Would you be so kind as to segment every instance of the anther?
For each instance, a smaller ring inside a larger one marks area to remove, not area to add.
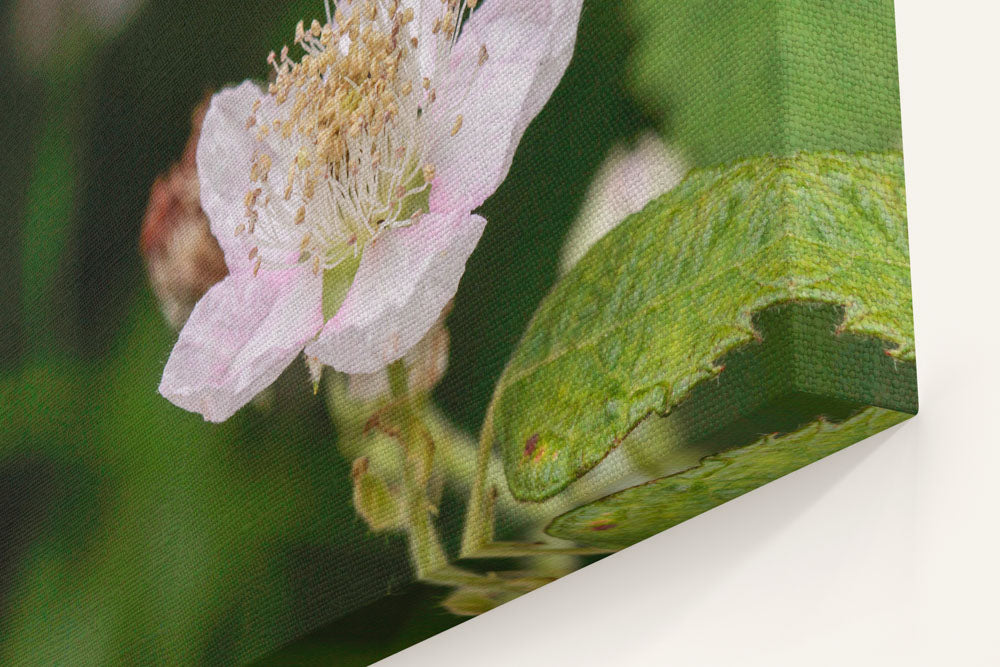
[[[258,168],[257,174],[260,180],[266,182],[268,178],[270,168],[272,163],[270,155],[266,154],[260,155],[256,164]],[[251,177],[253,180],[253,171]]]
[[[397,224],[416,173],[423,181],[417,192],[429,189],[436,174],[435,164],[424,162],[423,124],[431,120],[420,118],[437,96],[431,76],[421,77],[416,49],[431,35],[404,27],[415,20],[415,10],[399,0],[357,0],[348,13],[336,9],[326,22],[297,23],[294,41],[305,53],[296,61],[289,58],[288,45],[266,59],[277,73],[268,89],[276,106],[288,102],[282,118],[263,118],[257,113],[263,105],[255,101],[248,123],[257,138],[279,137],[297,144],[286,181],[272,188],[268,181],[274,159],[263,145],[251,163],[251,178],[262,186],[246,192],[247,217],[236,231],[238,236],[248,232],[253,239],[256,220],[265,226],[264,235],[271,239],[274,224],[304,225],[289,241],[294,249],[297,235],[300,261],[309,263],[314,273],[321,273],[328,259],[341,256],[344,241],[333,241],[349,228],[366,227],[377,236],[380,228]],[[482,3],[475,0],[443,0],[437,18],[431,16],[441,59],[449,46],[441,38],[453,40],[466,12]],[[298,205],[284,222],[270,219],[269,197],[283,191],[286,202],[294,195]],[[326,235],[326,213],[322,217],[322,227],[313,228],[321,219],[306,221],[305,209],[317,198],[323,211],[328,193],[333,199],[331,236]],[[451,111],[451,137],[463,129],[464,116]],[[250,261],[259,268],[262,255],[259,246],[251,242]],[[490,58],[485,45],[481,44],[475,57],[480,68]],[[339,38],[351,37],[347,53],[340,53]],[[358,201],[338,203],[343,196],[358,197]],[[361,216],[359,221],[338,220],[343,216]],[[411,223],[419,218],[419,212],[411,216]],[[424,92],[413,98],[422,85]]]

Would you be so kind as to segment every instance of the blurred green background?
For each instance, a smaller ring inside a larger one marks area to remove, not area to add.
[[[289,41],[297,19],[322,16],[321,0],[226,2],[206,0],[147,0],[112,27],[82,20],[87,0],[22,0],[3,7],[6,47],[0,50],[0,146],[0,201],[7,213],[0,227],[0,466],[0,664],[234,663],[258,658],[305,634],[307,638],[266,659],[267,664],[365,664],[458,622],[436,604],[441,592],[404,585],[410,575],[402,537],[370,534],[350,507],[350,464],[335,449],[336,430],[297,363],[279,380],[270,409],[247,408],[223,425],[210,425],[166,402],[155,390],[175,336],[161,316],[146,281],[136,243],[151,183],[178,158],[189,133],[190,111],[208,89],[266,73],[266,52]],[[446,415],[471,435],[477,432],[494,384],[541,297],[554,282],[561,242],[599,165],[611,147],[652,127],[695,166],[751,155],[828,148],[851,150],[898,148],[900,141],[892,9],[890,0],[814,3],[796,0],[586,0],[575,56],[555,96],[523,138],[508,179],[480,211],[491,222],[467,268],[448,323],[453,338],[449,370],[434,396]],[[462,498],[451,492],[440,511],[443,532],[455,535],[461,523]],[[23,22],[54,6],[71,19]],[[847,63],[837,59],[846,45],[857,56]]]

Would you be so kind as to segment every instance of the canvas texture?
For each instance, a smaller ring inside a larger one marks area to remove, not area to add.
[[[0,309],[0,664],[370,664],[910,418],[918,408],[894,19],[892,0],[531,0],[297,0],[287,3],[142,0],[17,0],[5,8],[2,191],[8,213],[0,254],[7,274]]]

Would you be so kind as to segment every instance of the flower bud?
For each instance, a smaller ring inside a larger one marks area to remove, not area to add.
[[[654,134],[648,133],[639,139],[637,146],[630,150],[622,146],[614,147],[600,168],[588,191],[580,212],[565,240],[560,260],[560,274],[564,274],[601,238],[615,227],[626,217],[641,210],[648,202],[672,189],[683,177],[687,170],[683,161]]]
[[[482,614],[494,608],[554,581],[553,577],[534,575],[536,574],[514,571],[493,572],[486,575],[486,580],[480,585],[458,588],[443,600],[442,606],[455,616],[474,616]]]
[[[227,272],[222,251],[210,230],[208,218],[201,208],[199,185],[195,156],[201,126],[207,107],[207,100],[195,109],[192,119],[192,132],[180,161],[155,180],[152,187],[140,237],[140,250],[145,260],[151,285],[166,318],[175,329],[181,329],[197,302],[211,286],[226,276]]]
[[[353,502],[357,513],[368,525],[373,532],[381,532],[395,529],[400,527],[399,503],[383,480],[377,476],[370,470],[368,457],[362,457],[355,460],[352,466]]]
[[[441,604],[450,613],[457,616],[477,616],[487,612],[518,596],[505,592],[488,591],[477,589],[463,589],[459,588],[447,596]]]

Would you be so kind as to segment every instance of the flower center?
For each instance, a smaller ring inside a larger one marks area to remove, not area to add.
[[[316,275],[358,255],[364,247],[386,230],[415,222],[427,209],[435,165],[427,160],[427,151],[442,133],[432,128],[431,117],[448,123],[445,136],[454,136],[461,128],[463,117],[452,108],[430,110],[437,102],[437,84],[448,69],[448,57],[467,9],[470,14],[477,1],[442,0],[440,14],[429,21],[415,21],[413,8],[401,9],[399,0],[356,0],[331,14],[327,4],[327,23],[297,24],[294,43],[305,51],[299,62],[290,59],[288,46],[267,58],[276,73],[268,91],[271,100],[256,100],[247,120],[247,130],[256,129],[256,139],[267,149],[256,152],[250,169],[251,189],[245,194],[246,222],[236,227],[236,236],[249,235],[252,246],[249,257],[255,272],[263,265],[272,268],[307,263]],[[484,45],[467,84],[467,91],[487,56]],[[431,42],[431,50],[420,44],[423,38]]]

